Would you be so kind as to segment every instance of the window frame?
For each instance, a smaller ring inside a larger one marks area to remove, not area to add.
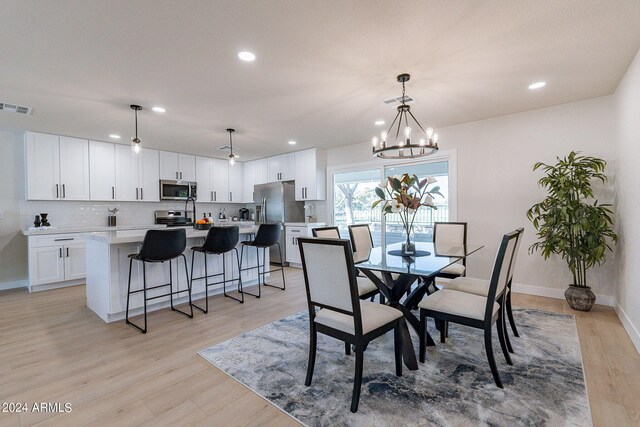
[[[418,164],[425,163],[435,163],[444,161],[448,161],[449,200],[448,198],[449,221],[458,221],[457,202],[457,150],[453,149],[451,150],[444,150],[432,155],[426,157],[411,159],[374,159],[367,161],[331,166],[327,167],[327,180],[326,184],[327,192],[326,214],[328,219],[327,223],[333,226],[335,217],[334,206],[334,174],[339,173],[352,172],[364,170],[380,169],[380,183],[385,175],[386,167]],[[386,227],[382,227],[383,233],[382,238],[384,242],[384,231]]]

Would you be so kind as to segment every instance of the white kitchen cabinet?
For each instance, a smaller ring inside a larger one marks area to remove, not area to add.
[[[286,251],[286,260],[292,267],[301,267],[302,265],[298,242],[298,238],[303,237],[308,237],[312,235],[310,230],[311,229],[305,226],[289,226],[285,225]]]
[[[157,202],[160,200],[159,185],[159,153],[157,150],[149,149],[143,149],[141,153],[138,156],[138,185],[140,188],[140,200],[147,202]]]
[[[213,201],[220,203],[229,202],[229,166],[228,161],[219,159],[211,159],[211,173],[212,179]]]
[[[211,167],[211,159],[206,157],[196,156],[196,177],[195,181],[197,182],[197,202],[213,202],[214,195],[213,194]]]
[[[185,154],[162,151],[160,151],[160,179],[169,180],[173,180],[196,181],[196,156]]]
[[[86,249],[84,239],[80,234],[54,234],[50,235],[42,235],[28,236],[29,291],[41,290],[80,284],[86,276]]]
[[[235,162],[235,165],[231,166],[231,165],[228,166],[229,198],[229,202],[238,203],[243,202],[242,196],[243,188],[243,164],[240,162]]]
[[[254,186],[256,183],[256,173],[257,161],[250,161],[248,162],[244,162],[243,167],[243,178],[242,201],[244,203],[253,203]]]
[[[268,159],[260,159],[255,161],[256,167],[256,172],[255,185],[264,184],[269,182],[269,163]]]
[[[301,151],[295,153],[295,196],[297,201],[316,200],[325,200],[326,196],[326,156],[324,151],[315,148]]]
[[[90,200],[99,201],[111,201],[116,199],[115,191],[116,183],[115,150],[115,145],[111,143],[100,142],[96,141],[89,141],[89,182],[90,186],[89,190],[90,196]]]
[[[27,194],[27,200],[89,200],[89,164],[88,141],[80,139],[30,132],[26,132],[25,137],[25,142]]]
[[[121,201],[148,201],[155,202],[159,201],[159,154],[157,150],[147,149],[143,149],[139,155],[133,155],[129,146],[119,145],[115,145],[116,173],[116,184],[115,186],[116,200]]]
[[[294,154],[291,153],[281,155],[268,158],[268,182],[272,182],[292,180],[294,179]]]

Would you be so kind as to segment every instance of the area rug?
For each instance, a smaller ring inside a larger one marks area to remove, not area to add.
[[[507,366],[496,339],[494,345],[498,367],[505,387],[503,391],[494,385],[483,347],[482,331],[451,324],[447,343],[428,348],[426,361],[416,372],[404,368],[402,378],[394,375],[393,334],[389,333],[370,344],[365,353],[362,392],[358,412],[354,414],[349,411],[352,391],[355,358],[344,354],[344,344],[319,333],[317,357],[312,386],[304,386],[308,353],[308,314],[303,311],[198,352],[203,358],[307,426],[462,426],[489,425],[512,426],[591,426],[591,419],[575,319],[571,316],[530,309],[514,309],[521,338],[512,338],[514,366]],[[438,336],[430,324],[430,331],[434,337]],[[417,355],[417,338],[413,337]]]

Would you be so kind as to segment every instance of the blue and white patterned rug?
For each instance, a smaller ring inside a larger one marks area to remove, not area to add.
[[[362,392],[358,412],[354,414],[349,411],[352,390],[355,358],[344,354],[344,343],[319,334],[317,357],[312,386],[304,386],[308,353],[308,314],[303,311],[198,352],[203,358],[304,424],[311,426],[416,426],[420,425],[449,426],[493,425],[510,426],[587,426],[592,424],[584,378],[576,324],[573,316],[530,309],[514,309],[521,338],[512,338],[514,366],[507,366],[496,338],[494,345],[498,367],[505,387],[503,391],[494,385],[484,350],[482,331],[451,324],[447,343],[428,348],[426,364],[419,364],[419,371],[410,371],[404,367],[402,378],[394,376],[393,333],[372,341],[365,353]],[[417,338],[413,337],[417,355]],[[433,337],[440,336],[431,330]]]

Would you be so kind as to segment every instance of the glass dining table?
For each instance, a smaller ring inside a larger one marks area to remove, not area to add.
[[[417,256],[402,256],[389,254],[393,251],[397,253],[401,248],[401,242],[371,249],[366,260],[356,263],[355,266],[377,286],[389,305],[402,311],[406,321],[403,325],[403,360],[409,370],[418,370],[417,361],[410,333],[406,323],[410,324],[415,330],[419,332],[419,320],[412,312],[425,295],[434,286],[435,276],[444,268],[467,257],[483,248],[483,246],[470,244],[462,245],[440,244],[436,245],[431,242],[416,242],[416,250]],[[431,336],[427,332],[427,345],[435,345]],[[413,287],[416,282],[417,286]]]

